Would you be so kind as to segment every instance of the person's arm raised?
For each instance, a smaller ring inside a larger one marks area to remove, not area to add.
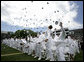
[[[65,31],[63,27],[62,22],[60,22],[60,25],[62,33],[60,34],[59,39],[64,39],[66,35]]]

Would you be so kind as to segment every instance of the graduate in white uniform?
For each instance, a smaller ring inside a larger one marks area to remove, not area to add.
[[[61,32],[59,36],[60,41],[61,40],[65,40],[66,34],[66,33],[63,27],[62,22],[60,22]]]
[[[72,55],[70,56],[74,55],[74,57],[77,50],[78,52],[78,47],[76,46],[78,46],[76,42],[72,39],[69,37],[67,40],[67,44],[66,43],[63,45],[59,44],[62,46],[58,48],[59,53],[58,56],[58,61],[65,61],[65,54],[68,53]],[[60,23],[60,24],[62,31],[59,37],[59,40],[65,41],[66,33],[64,29],[63,28],[62,23]],[[66,45],[68,45],[68,47],[66,47]],[[65,45],[65,48],[64,46]]]
[[[52,40],[57,41],[59,37],[56,35],[56,27],[54,30],[54,39]]]
[[[64,55],[64,46],[62,46],[63,44],[61,43],[58,46],[56,46],[58,48],[57,50],[58,50],[58,55],[57,56],[58,61],[65,61],[65,55]],[[62,32],[60,34],[58,39],[56,38],[59,41],[60,40],[60,42],[65,40],[65,39],[66,34],[64,28],[63,29],[62,22],[60,22],[60,27],[61,27],[61,30]],[[60,46],[60,47],[59,46]],[[58,47],[59,47],[59,48]],[[57,53],[56,53],[57,54]]]
[[[79,49],[77,40],[72,40],[74,39],[70,36],[69,35],[67,41],[69,45],[70,55],[72,61],[76,53],[79,53]]]
[[[38,45],[40,45],[36,42],[35,50],[35,54],[34,58],[35,58],[39,56],[38,53]]]
[[[11,38],[10,40],[11,42],[10,47],[13,47],[14,38]]]
[[[42,37],[41,39],[42,34],[41,36],[38,32],[36,40],[35,43],[36,41],[35,52],[35,57],[33,58],[39,57],[38,60],[41,60],[41,45]]]
[[[42,38],[41,45],[41,50],[42,48],[41,53],[43,54],[41,54],[43,59],[44,57],[45,59],[46,51],[46,45],[45,38],[46,40],[45,36],[45,32],[44,31],[41,37]]]
[[[23,51],[24,53],[28,53],[28,46],[27,39],[21,39],[24,43]]]
[[[31,35],[29,34],[27,37],[27,42],[29,43],[31,39],[30,40]]]
[[[39,36],[40,41],[39,44],[39,54],[38,52],[39,56],[38,60],[42,60],[40,59],[43,58],[45,53],[46,46],[45,45],[46,42],[44,41],[45,39],[45,33],[43,32],[44,33]]]
[[[48,29],[46,33],[46,40],[44,41],[48,42],[46,44],[46,60],[50,59],[50,61],[54,61],[53,55],[52,51],[53,43],[51,35],[52,31],[51,32],[52,26],[51,24],[48,28]]]

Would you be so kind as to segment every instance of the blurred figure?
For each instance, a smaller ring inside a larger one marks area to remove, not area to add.
[[[66,36],[66,33],[63,27],[62,23],[61,21],[59,26],[61,27],[61,32],[59,36],[59,39],[64,40]]]

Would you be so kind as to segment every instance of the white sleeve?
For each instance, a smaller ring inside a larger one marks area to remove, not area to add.
[[[47,38],[48,34],[46,30],[45,34],[45,38]]]
[[[59,36],[59,40],[60,39],[64,40],[66,35],[66,33],[63,27],[61,27],[61,31],[62,31]]]

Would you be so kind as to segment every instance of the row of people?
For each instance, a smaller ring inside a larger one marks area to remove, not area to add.
[[[79,54],[79,49],[77,40],[70,39],[72,38],[70,37],[69,35],[67,39],[66,37],[66,33],[64,29],[63,28],[62,23],[60,23],[61,31],[60,35],[58,36],[57,37],[56,32],[54,32],[55,36],[56,37],[52,38],[51,33],[52,33],[51,28],[52,30],[52,26],[49,26],[46,32],[43,32],[40,36],[38,33],[38,36],[34,38],[30,37],[32,38],[28,41],[32,41],[30,42],[28,42],[24,39],[15,39],[17,40],[11,39],[7,39],[3,40],[3,43],[9,46],[17,49],[18,50],[22,51],[24,53],[28,53],[28,55],[30,55],[34,56],[35,59],[37,56],[38,60],[42,60],[40,59],[45,58],[45,60],[56,61],[67,61],[68,60],[69,61],[73,59],[77,51]]]

